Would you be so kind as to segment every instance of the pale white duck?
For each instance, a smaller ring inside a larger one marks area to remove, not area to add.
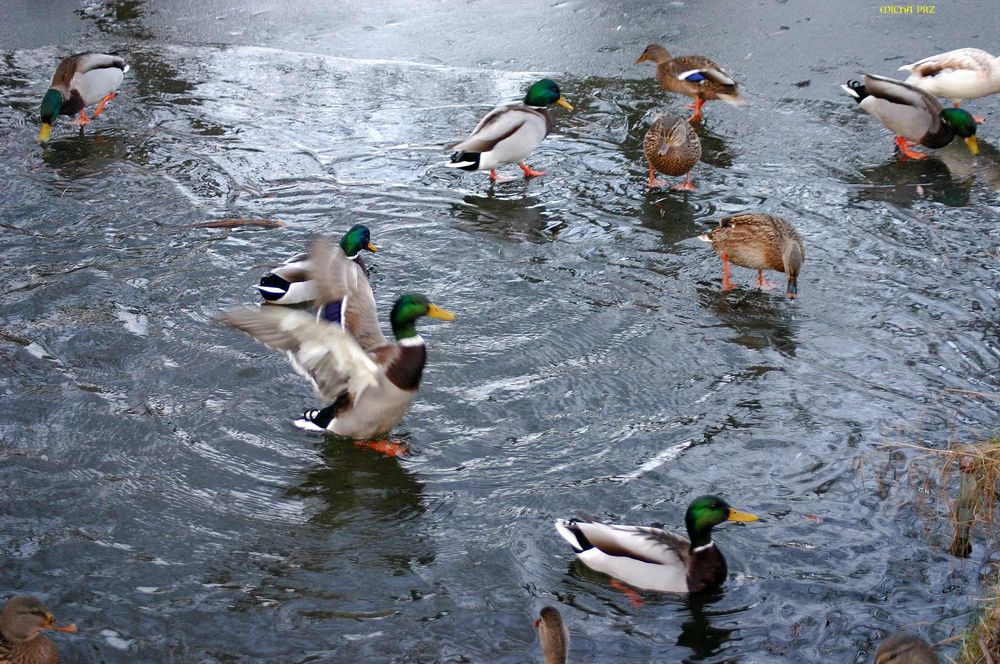
[[[961,101],[1000,93],[1000,57],[983,50],[974,48],[962,48],[927,57],[914,63],[899,67],[900,71],[909,71],[910,75],[905,82],[936,96],[951,99],[955,107],[959,107]],[[978,123],[983,120],[977,117]]]

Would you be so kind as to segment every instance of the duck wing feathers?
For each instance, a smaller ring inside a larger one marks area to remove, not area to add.
[[[311,380],[319,397],[332,402],[346,392],[355,400],[368,388],[377,385],[381,373],[380,368],[347,331],[323,321],[318,321],[304,312],[282,309],[265,308],[260,310],[248,309],[231,311],[222,318],[224,323],[249,334],[262,343],[274,349],[286,351],[297,371]],[[392,355],[390,347],[385,355]]]
[[[447,148],[462,152],[481,153],[488,152],[494,149],[498,143],[512,136],[529,124],[540,124],[544,127],[543,138],[548,132],[548,118],[546,114],[538,110],[523,104],[516,104],[497,107],[485,116],[479,123],[468,138]]]
[[[572,523],[573,528],[580,532],[593,547],[610,556],[625,557],[656,565],[677,566],[686,568],[690,557],[690,542],[685,538],[658,528],[610,524],[606,524],[592,520],[577,520]]]
[[[961,70],[977,72],[989,72],[996,59],[986,51],[972,48],[962,48],[927,57],[909,65],[904,65],[900,70],[907,70],[924,77],[931,77],[946,71],[957,71]]]
[[[363,350],[371,351],[388,343],[378,323],[376,303],[363,267],[347,257],[343,250],[319,238],[313,244],[310,251],[311,261],[310,275],[315,282],[317,295],[317,306],[322,311],[328,303],[340,302],[340,320],[343,328],[353,336]]]
[[[941,147],[951,140],[953,133],[942,121],[941,116],[942,107],[936,98],[916,87],[895,79],[869,74],[864,74],[864,85],[869,96],[860,101],[861,106],[898,135],[930,147]]]

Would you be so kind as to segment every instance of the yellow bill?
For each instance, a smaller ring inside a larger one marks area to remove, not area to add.
[[[38,141],[42,143],[47,142],[50,138],[52,128],[51,124],[47,123],[42,123],[38,136]]]
[[[965,138],[965,142],[968,147],[970,151],[973,155],[979,155],[979,150],[977,141],[976,136],[970,136]]]
[[[728,521],[745,522],[752,522],[756,521],[760,518],[750,513],[743,512],[730,508],[728,516]]]
[[[377,253],[377,249],[375,245],[371,242],[369,241],[367,244],[366,248],[370,251],[374,253]]]
[[[447,321],[451,321],[455,319],[455,314],[450,311],[439,307],[433,304],[429,304],[428,307],[427,316],[438,319]]]
[[[573,107],[564,97],[560,96],[556,103],[561,106],[571,111],[573,110]]]

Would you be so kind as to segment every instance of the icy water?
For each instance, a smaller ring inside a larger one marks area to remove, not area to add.
[[[879,18],[877,4],[858,4],[826,17],[823,10],[763,3],[741,19],[731,4],[610,10],[572,2],[522,8],[530,29],[503,38],[512,21],[497,5],[449,2],[359,9],[292,2],[286,13],[221,2],[163,3],[88,3],[45,17],[14,1],[0,68],[0,230],[4,243],[0,335],[0,596],[33,592],[81,633],[55,636],[67,662],[541,662],[532,620],[546,603],[559,607],[572,633],[571,660],[582,662],[868,662],[883,635],[903,627],[941,641],[967,625],[990,548],[979,538],[969,560],[951,558],[940,510],[923,508],[881,445],[983,438],[997,427],[996,393],[998,368],[998,100],[970,105],[986,116],[977,160],[959,143],[919,163],[896,164],[890,135],[835,89],[861,67],[889,74],[905,61],[960,45],[986,46],[975,31],[998,11],[986,2],[932,18]],[[316,399],[282,356],[217,322],[221,311],[256,302],[251,286],[270,265],[302,249],[317,232],[336,236],[358,221],[368,224],[381,251],[369,261],[383,318],[396,294],[416,289],[457,314],[455,323],[423,322],[430,357],[420,396],[394,435],[413,449],[403,460],[297,431],[289,423]],[[582,510],[613,521],[680,527],[690,499],[717,491],[762,521],[717,529],[716,540],[730,561],[730,579],[719,592],[695,599],[649,594],[641,607],[575,562],[551,521]],[[655,110],[685,103],[658,90],[650,67],[631,64],[652,39],[715,56],[743,81],[752,103],[744,109],[708,104],[694,193],[646,192],[640,140]],[[442,145],[462,137],[493,104],[516,98],[543,74],[557,78],[576,111],[553,110],[557,127],[530,162],[547,176],[490,187],[484,175],[444,170]],[[725,214],[746,209],[778,213],[798,226],[808,249],[797,301],[754,288],[755,273],[735,267],[738,290],[722,295],[718,257],[696,238]],[[35,144],[37,106],[58,58],[85,47],[126,49],[132,66],[117,99],[82,138],[61,119],[47,148]],[[277,219],[284,227],[213,230],[189,225],[224,218]]]

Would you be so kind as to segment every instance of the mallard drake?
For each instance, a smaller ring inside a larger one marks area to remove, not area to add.
[[[546,664],[567,664],[570,639],[569,632],[563,621],[560,613],[555,607],[546,606],[541,611],[538,619],[533,622],[535,628],[538,632],[544,658]]]
[[[89,124],[93,119],[86,117],[85,107],[98,103],[93,116],[97,117],[102,113],[107,102],[115,98],[117,89],[129,67],[119,55],[88,52],[70,56],[62,60],[55,71],[49,89],[43,97],[40,112],[42,124],[37,139],[43,143],[49,140],[53,124],[59,115],[72,115],[79,112],[79,126]]]
[[[59,654],[55,645],[40,633],[44,630],[51,630],[69,633],[77,632],[75,625],[56,626],[53,622],[54,618],[44,603],[31,596],[15,596],[6,602],[0,615],[0,664],[58,664]]]
[[[875,664],[939,664],[939,659],[929,645],[922,639],[914,635],[904,632],[896,632],[883,640],[878,649],[876,655]]]
[[[660,114],[655,120],[645,135],[643,142],[643,150],[649,164],[649,188],[664,186],[666,182],[658,180],[654,177],[654,170],[672,176],[686,175],[685,182],[675,185],[673,189],[694,190],[690,172],[701,156],[701,144],[698,136],[691,124],[678,116],[671,114]]]
[[[932,95],[951,99],[957,109],[961,100],[974,99],[1000,92],[1000,58],[980,49],[970,48],[962,48],[927,57],[912,64],[901,66],[899,71],[910,71],[905,83],[921,89]]]
[[[747,102],[738,90],[736,82],[724,69],[708,58],[696,55],[674,57],[660,44],[649,44],[637,60],[636,64],[649,61],[656,64],[656,79],[664,90],[686,95],[694,99],[694,103],[687,107],[695,110],[688,122],[700,121],[702,117],[701,110],[706,100],[720,99],[732,105],[739,106]]]
[[[686,510],[685,523],[690,541],[679,535],[651,527],[603,524],[588,516],[567,520],[560,519],[555,522],[556,531],[576,550],[579,559],[590,568],[641,589],[665,592],[696,593],[711,590],[721,585],[727,576],[727,565],[724,557],[710,537],[713,527],[726,521],[752,522],[759,518],[751,514],[735,510],[721,497],[706,494],[695,499]]]
[[[395,302],[390,318],[396,342],[389,342],[379,329],[374,302],[368,283],[349,278],[349,271],[336,269],[337,258],[333,248],[325,241],[315,241],[310,250],[312,268],[310,274],[317,287],[317,302],[321,308],[327,303],[340,302],[343,326],[294,310],[270,308],[232,311],[223,317],[223,322],[252,336],[269,347],[287,352],[295,368],[312,382],[318,396],[332,404],[322,409],[308,411],[294,424],[306,430],[331,432],[337,435],[367,441],[387,432],[402,419],[416,395],[426,360],[425,343],[416,331],[415,322],[423,316],[449,321],[454,319],[454,314],[433,304],[423,294],[406,293]]]
[[[315,285],[309,277],[310,266],[309,253],[301,253],[286,259],[282,264],[260,279],[259,284],[253,286],[261,295],[266,302],[273,304],[289,305],[312,301],[316,299]],[[378,248],[371,242],[370,231],[365,225],[357,224],[347,231],[342,237],[339,244],[340,253],[346,260],[351,261],[358,271],[358,276],[367,280],[368,270],[360,254],[363,249],[376,254]]]
[[[719,226],[698,238],[710,244],[723,261],[723,291],[734,289],[730,276],[730,262],[740,266],[758,270],[758,287],[763,288],[768,285],[763,276],[763,269],[774,270],[787,273],[787,295],[791,298],[797,297],[797,279],[805,258],[805,250],[800,236],[791,224],[776,216],[763,213],[741,213],[720,218]]]
[[[975,135],[977,124],[971,113],[959,108],[944,109],[935,97],[920,89],[901,81],[876,75],[863,74],[863,83],[853,80],[840,87],[867,112],[896,134],[895,141],[903,156],[918,159],[926,158],[926,153],[911,150],[910,146],[918,144],[932,148],[940,148],[949,144],[956,134],[964,138],[969,149],[975,156],[979,151]]]
[[[569,110],[574,110],[572,106],[561,94],[557,83],[550,79],[542,79],[530,87],[521,103],[502,105],[492,110],[481,120],[468,138],[447,148],[455,150],[447,167],[473,171],[490,170],[490,181],[498,182],[496,167],[517,162],[526,177],[544,176],[544,172],[533,170],[524,163],[554,127],[547,106],[557,104]]]

